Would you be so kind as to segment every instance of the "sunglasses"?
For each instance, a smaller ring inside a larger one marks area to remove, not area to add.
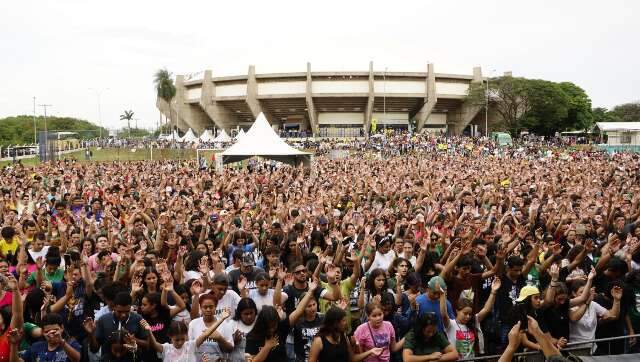
[[[306,270],[296,270],[298,271],[294,271],[294,274],[306,273]]]

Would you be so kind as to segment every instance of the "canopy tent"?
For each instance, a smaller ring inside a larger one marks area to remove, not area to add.
[[[235,140],[238,141],[242,139],[245,135],[245,133],[243,129],[240,129],[240,130],[235,137]]]
[[[167,140],[165,141],[179,140],[180,138],[177,131],[175,130],[170,134],[163,134],[159,135],[158,140]]]
[[[183,137],[179,139],[179,142],[194,142],[198,141],[198,137],[196,136],[195,135],[191,128],[189,128],[187,132]]]
[[[268,122],[263,113],[260,113],[256,120],[247,133],[243,136],[232,146],[222,153],[222,157],[223,163],[237,162],[255,156],[271,159],[292,165],[296,165],[302,162],[309,168],[312,154],[295,149],[283,141],[275,132]]]
[[[207,129],[200,135],[199,140],[202,142],[212,142],[214,139],[214,137],[211,131]]]
[[[212,142],[217,143],[227,143],[232,141],[231,137],[227,134],[225,130],[223,129],[212,141]]]

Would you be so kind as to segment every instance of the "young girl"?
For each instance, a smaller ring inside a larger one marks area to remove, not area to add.
[[[141,326],[148,331],[148,341],[150,346],[158,353],[162,353],[164,362],[196,362],[196,348],[200,347],[204,341],[212,335],[216,330],[229,316],[229,312],[225,310],[215,323],[208,328],[195,340],[188,340],[188,329],[185,323],[173,321],[169,328],[168,334],[172,343],[165,343],[161,344],[156,341],[153,335],[151,327],[147,321],[143,320],[140,321]]]
[[[326,314],[322,326],[313,341],[309,356],[309,362],[326,362],[349,361],[358,362],[369,356],[377,356],[384,352],[382,348],[376,347],[365,352],[355,355],[351,348],[351,346],[345,333],[347,329],[347,317],[345,311],[336,307],[331,307]]]
[[[396,341],[395,330],[391,322],[384,320],[384,309],[381,303],[377,302],[371,302],[366,307],[366,313],[368,318],[368,322],[361,325],[355,330],[354,337],[357,345],[361,351],[368,351],[374,348],[382,348],[382,354],[375,356],[370,356],[365,359],[368,362],[389,362],[391,353],[401,350],[405,340]]]
[[[239,302],[236,309],[235,315],[230,322],[232,327],[234,343],[234,348],[230,356],[231,361],[243,361],[245,357],[246,336],[253,328],[255,324],[258,311],[256,304],[251,298],[242,298]]]
[[[440,309],[448,340],[455,348],[461,359],[466,359],[475,357],[475,341],[477,340],[479,344],[479,350],[482,354],[484,348],[483,344],[482,331],[480,328],[480,324],[485,317],[491,312],[495,301],[495,296],[501,285],[500,279],[496,277],[492,282],[490,295],[482,309],[477,314],[473,315],[473,301],[465,298],[460,298],[456,306],[456,319],[450,319],[447,314],[446,303],[446,293],[441,293],[440,300]]]

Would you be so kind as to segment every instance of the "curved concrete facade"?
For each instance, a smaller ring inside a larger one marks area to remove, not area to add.
[[[251,65],[246,75],[215,77],[210,70],[189,75],[177,75],[176,82],[177,93],[171,105],[161,99],[157,99],[157,107],[174,125],[183,130],[191,128],[198,132],[214,128],[229,130],[236,127],[247,128],[262,111],[274,128],[294,129],[318,136],[340,136],[334,130],[342,130],[343,135],[350,136],[370,131],[373,119],[378,127],[407,127],[411,119],[417,130],[445,130],[451,134],[461,134],[468,124],[476,123],[484,130],[484,116],[481,107],[466,104],[465,99],[470,83],[484,81],[480,67],[475,67],[470,75],[436,73],[434,64],[426,64],[423,72],[386,72],[374,71],[372,61],[367,72],[313,72],[307,62],[307,72],[259,74]]]

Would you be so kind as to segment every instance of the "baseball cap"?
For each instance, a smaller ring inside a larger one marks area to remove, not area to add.
[[[442,277],[438,276],[435,276],[431,278],[428,283],[428,288],[433,290],[436,291],[436,283],[439,283],[439,285],[443,290],[447,290],[447,288],[446,283]]]
[[[250,252],[246,252],[242,254],[241,264],[244,266],[254,266],[255,264],[255,262],[253,254]]]
[[[320,216],[318,220],[318,222],[320,225],[324,225],[328,224],[328,220],[327,219],[325,216]]]
[[[520,302],[524,301],[527,297],[535,295],[540,294],[540,292],[538,288],[534,286],[524,286],[520,291],[517,301]]]

